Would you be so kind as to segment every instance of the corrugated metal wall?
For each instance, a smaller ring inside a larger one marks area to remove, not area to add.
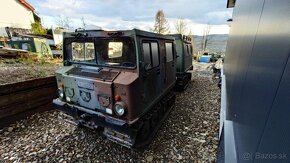
[[[234,121],[234,134],[236,143],[238,160],[241,162],[279,162],[281,161],[290,162],[290,62],[289,58],[290,50],[290,0],[237,0],[234,10],[230,36],[228,42],[224,68],[226,77],[227,101],[227,119]],[[258,154],[273,154],[278,155],[283,153],[287,154],[288,160],[278,159],[264,159],[258,158]],[[244,158],[245,153],[252,154],[250,159]]]

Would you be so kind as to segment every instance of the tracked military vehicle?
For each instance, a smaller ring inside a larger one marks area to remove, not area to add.
[[[154,135],[173,107],[175,100],[175,96],[172,91],[176,81],[176,56],[174,38],[170,36],[161,35],[134,29],[126,31],[78,31],[70,33],[64,33],[63,48],[63,57],[64,67],[56,71],[56,76],[58,87],[58,98],[53,100],[54,107],[59,110],[73,117],[76,122],[80,125],[92,128],[99,128],[108,139],[130,148],[136,148],[143,147],[150,143]]]
[[[187,87],[189,82],[191,79],[191,73],[188,72],[188,71],[193,69],[192,60],[192,51],[193,51],[192,47],[191,38],[187,36],[179,34],[176,34],[172,35],[169,36],[173,36],[175,39],[176,49],[177,53],[177,57],[176,74],[177,79],[175,87],[175,89],[179,91],[183,90]]]

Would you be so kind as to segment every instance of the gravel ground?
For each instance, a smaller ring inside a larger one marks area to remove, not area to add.
[[[55,70],[59,68],[62,65],[58,64],[48,63],[43,64],[39,63],[15,63],[13,60],[8,63],[3,62],[3,60],[0,60],[0,84],[5,84],[23,81],[31,79],[34,79],[42,77],[50,76],[55,74]]]
[[[109,141],[102,138],[98,132],[88,129],[78,128],[70,124],[66,123],[59,117],[60,113],[56,111],[51,111],[31,116],[8,127],[0,130],[0,161],[7,162],[85,162],[89,163],[92,162],[214,162],[216,158],[217,147],[218,143],[218,124],[220,101],[219,103],[220,93],[217,84],[217,80],[212,79],[208,64],[195,63],[193,74],[193,79],[186,91],[177,94],[176,106],[157,134],[150,146],[146,149],[142,151],[137,151],[126,148]]]

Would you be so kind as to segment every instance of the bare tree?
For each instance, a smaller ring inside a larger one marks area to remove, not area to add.
[[[155,17],[155,23],[153,29],[151,29],[152,31],[157,33],[164,34],[168,33],[169,29],[169,26],[166,18],[165,17],[163,10],[158,10]]]
[[[202,44],[202,51],[205,52],[206,51],[209,40],[209,34],[211,29],[211,25],[210,24],[206,24],[203,30],[203,36],[201,46]]]
[[[192,54],[194,54],[194,49],[196,48],[195,45],[193,34],[191,29],[190,29],[188,34],[191,39],[191,44],[193,48],[192,49]]]
[[[183,35],[187,33],[188,31],[188,23],[182,18],[177,19],[174,23],[174,25],[176,32],[176,33],[180,34],[184,34]]]
[[[59,15],[57,19],[56,20],[56,24],[61,27],[68,29],[72,28],[71,24],[72,22],[68,17]]]
[[[174,25],[176,32],[176,33],[189,36],[191,39],[192,48],[193,46],[194,48],[194,43],[192,31],[189,26],[188,22],[182,18],[177,19],[174,23]],[[193,52],[192,53],[193,55]]]

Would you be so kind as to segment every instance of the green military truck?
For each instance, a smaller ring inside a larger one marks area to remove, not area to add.
[[[93,129],[98,128],[110,140],[131,148],[136,148],[148,145],[159,128],[172,109],[175,102],[175,96],[173,89],[176,82],[176,54],[174,37],[134,29],[125,31],[108,31],[96,30],[78,31],[70,33],[64,33],[63,42],[63,53],[64,67],[56,71],[56,76],[58,87],[58,98],[53,100],[54,107],[63,112],[73,117],[79,125],[88,127]]]
[[[192,70],[193,67],[192,62],[192,53],[193,49],[191,41],[192,41],[190,37],[184,35],[178,34],[170,35],[171,37],[172,35],[175,39],[176,48],[177,56],[176,71],[176,75],[177,79],[175,88],[178,90],[184,90],[187,86],[189,82],[191,79],[192,74],[187,71]]]

